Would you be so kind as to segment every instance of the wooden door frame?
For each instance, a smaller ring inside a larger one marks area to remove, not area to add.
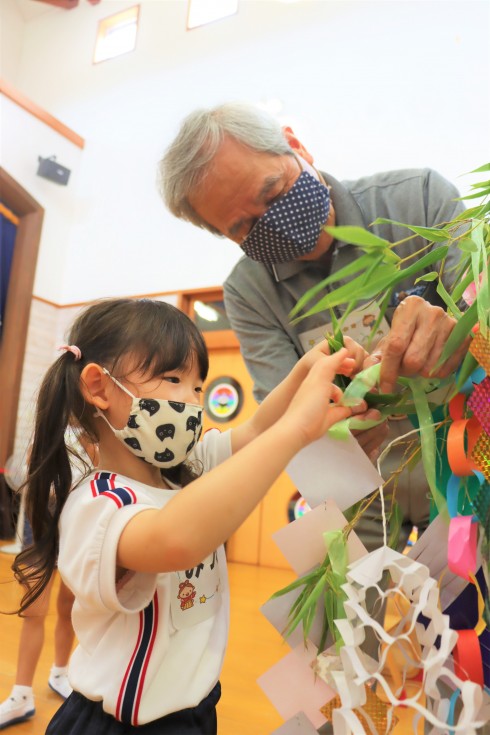
[[[0,468],[4,468],[7,458],[13,453],[21,383],[35,274],[44,214],[44,210],[36,200],[0,166],[0,199],[19,219],[16,236],[5,311],[5,318],[0,346],[0,385],[2,389],[2,398],[0,402]]]

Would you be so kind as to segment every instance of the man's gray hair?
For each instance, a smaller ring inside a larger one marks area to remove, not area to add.
[[[188,198],[199,189],[212,165],[213,160],[225,137],[230,137],[253,150],[278,155],[290,154],[291,150],[282,131],[280,124],[275,118],[253,106],[240,103],[227,103],[214,108],[197,110],[186,117],[176,138],[166,151],[159,165],[159,188],[165,203],[171,212],[177,217],[191,222],[216,234],[220,234],[194,211]]]

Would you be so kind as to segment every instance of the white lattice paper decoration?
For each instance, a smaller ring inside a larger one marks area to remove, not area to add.
[[[442,676],[453,688],[461,690],[460,702],[462,706],[451,731],[468,735],[475,735],[485,722],[481,717],[487,696],[479,685],[456,677],[448,661],[457,640],[457,632],[450,629],[448,616],[441,613],[439,606],[439,593],[437,582],[429,576],[428,568],[387,547],[382,547],[350,565],[344,590],[347,597],[345,604],[346,619],[335,621],[345,644],[340,650],[340,656],[319,655],[315,669],[317,674],[339,694],[343,706],[334,712],[333,722],[335,735],[348,735],[363,731],[356,728],[359,722],[353,710],[365,704],[365,685],[375,680],[382,689],[392,707],[401,705],[412,708],[415,714],[414,722],[422,716],[433,728],[432,733],[448,732],[447,717],[450,701],[441,694],[438,684]],[[423,679],[422,690],[427,700],[427,707],[420,703],[420,692],[408,698],[399,691],[393,692],[384,675],[388,654],[394,651],[414,651],[414,656],[407,656],[407,665],[416,663],[422,671]],[[407,602],[406,613],[392,632],[385,630],[382,624],[373,618],[366,608],[366,592],[373,586],[382,600],[398,594]],[[364,640],[366,627],[372,627],[381,643],[379,662],[367,657],[360,647]],[[386,589],[379,587],[384,570],[389,572],[393,585]],[[430,621],[427,628],[417,621],[421,614]],[[415,660],[414,637],[420,650],[419,661]]]

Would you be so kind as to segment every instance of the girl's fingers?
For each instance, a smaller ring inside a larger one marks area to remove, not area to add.
[[[332,402],[336,403],[340,402],[343,396],[343,393],[341,389],[337,385],[333,384],[332,385],[331,394],[330,399],[331,397]]]

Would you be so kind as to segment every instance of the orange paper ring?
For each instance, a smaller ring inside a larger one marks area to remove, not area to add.
[[[483,687],[484,683],[483,665],[480,646],[478,637],[474,629],[458,631],[458,640],[453,651],[454,666],[455,674],[463,681],[469,680]]]
[[[464,393],[459,393],[451,399],[449,403],[449,414],[453,421],[455,421],[463,419],[464,411],[463,411],[465,403],[467,397]]]
[[[472,418],[453,421],[449,428],[447,439],[447,455],[449,464],[453,473],[458,476],[471,476],[474,470],[479,468],[471,458],[471,453],[477,441],[479,435],[481,431],[481,427],[477,419]],[[465,432],[467,435],[467,447],[465,450]]]

